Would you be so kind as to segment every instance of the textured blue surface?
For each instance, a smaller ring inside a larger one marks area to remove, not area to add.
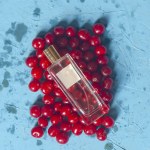
[[[149,77],[150,69],[150,0],[73,0],[27,0],[0,0],[0,150],[74,150],[150,150],[150,113],[149,109],[150,103],[150,81]],[[115,95],[111,113],[113,116],[117,117],[115,125],[109,132],[108,139],[104,142],[100,142],[94,137],[88,137],[83,134],[78,137],[72,135],[68,144],[64,145],[60,145],[46,134],[42,139],[38,140],[31,137],[30,130],[37,121],[29,117],[29,108],[41,93],[31,93],[28,89],[27,85],[31,78],[30,73],[30,69],[27,68],[24,63],[25,58],[29,55],[32,50],[31,43],[32,39],[41,31],[47,31],[52,27],[61,21],[64,20],[69,23],[76,19],[81,27],[85,23],[93,24],[100,17],[107,25],[105,37],[107,37],[105,41],[109,49],[110,57],[113,62],[113,66],[115,73],[115,84],[114,91]]]

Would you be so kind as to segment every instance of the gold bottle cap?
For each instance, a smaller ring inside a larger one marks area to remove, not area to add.
[[[51,45],[43,51],[45,55],[51,63],[53,63],[60,58],[60,55],[59,54],[53,45]]]

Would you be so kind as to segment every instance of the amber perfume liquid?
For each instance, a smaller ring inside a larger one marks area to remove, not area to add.
[[[61,89],[64,93],[72,105],[77,109],[79,114],[84,120],[87,125],[90,124],[103,115],[104,115],[105,112],[103,110],[108,108],[101,98],[94,89],[90,83],[86,78],[80,69],[69,54],[66,54],[66,55],[56,60],[48,69],[48,71],[56,82],[57,82]]]

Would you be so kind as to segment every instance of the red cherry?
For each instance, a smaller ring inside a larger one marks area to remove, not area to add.
[[[47,94],[48,95],[44,95],[43,100],[42,98],[43,103],[48,105],[53,104],[55,99],[54,96]]]
[[[57,45],[61,48],[62,48],[66,47],[68,43],[68,39],[65,37],[61,37],[57,39]]]
[[[53,87],[54,85],[54,89],[60,88],[59,87],[59,86],[54,80]]]
[[[81,117],[80,118],[80,123],[84,125],[86,124],[85,121],[86,120]]]
[[[47,33],[44,38],[45,38],[46,43],[49,45],[53,44],[54,42],[54,35],[51,33]]]
[[[111,101],[113,97],[111,93],[108,91],[102,91],[100,94],[100,95],[103,100],[103,101],[110,102]]]
[[[80,50],[76,50],[75,55],[75,59],[78,60],[82,59],[83,55],[81,51]]]
[[[89,42],[85,42],[87,41],[83,42],[84,43],[80,44],[80,48],[82,51],[86,51],[89,50],[90,46]]]
[[[61,98],[64,104],[69,104],[68,98],[65,96],[61,97]]]
[[[69,53],[72,58],[75,59],[76,55],[76,50],[71,50]]]
[[[37,66],[38,62],[38,60],[36,56],[29,56],[26,60],[26,64],[28,67],[33,68],[33,67]]]
[[[31,81],[30,82],[28,86],[31,91],[34,92],[38,91],[40,88],[40,82],[38,80],[34,79]]]
[[[41,108],[37,105],[33,105],[30,109],[30,114],[32,117],[37,118],[41,116]]]
[[[58,143],[62,144],[66,144],[67,143],[69,139],[69,135],[65,132],[60,132],[56,135],[56,139]]]
[[[35,67],[31,70],[31,74],[33,78],[37,79],[41,79],[43,75],[43,69],[40,67],[37,66]]]
[[[90,37],[90,32],[89,34],[88,30],[84,29],[80,29],[78,32],[78,35],[81,40],[88,40]]]
[[[93,46],[96,46],[100,44],[101,42],[100,38],[99,37],[94,35],[95,36],[91,36],[90,40],[90,44]]]
[[[110,110],[110,106],[107,104],[103,104],[101,108],[102,115],[103,114],[108,114],[109,110]]]
[[[51,106],[49,105],[44,105],[41,110],[42,115],[46,117],[51,117],[53,113],[53,110]]]
[[[102,55],[98,57],[97,60],[98,64],[99,64],[103,65],[108,64],[109,59],[108,58],[107,56],[103,55]]]
[[[93,61],[92,61],[88,63],[87,66],[88,70],[92,72],[96,71],[98,67],[98,66],[97,62]]]
[[[37,126],[33,128],[32,127],[31,133],[33,137],[37,138],[41,138],[43,136],[44,132],[42,128],[43,127]]]
[[[70,104],[65,104],[64,106],[63,104],[60,110],[61,115],[63,116],[67,116],[72,112],[72,108]]]
[[[67,54],[68,53],[68,49],[60,49],[59,53],[61,57],[62,56],[63,56]]]
[[[93,28],[93,32],[98,35],[100,35],[104,33],[105,29],[104,25],[99,23],[98,23],[94,25]]]
[[[57,112],[61,111],[62,103],[63,102],[55,102],[54,105],[54,110]]]
[[[60,131],[59,127],[57,127],[59,126],[54,124],[50,126],[48,130],[48,132],[49,136],[53,137],[57,137],[56,136]]]
[[[83,60],[79,60],[77,63],[77,65],[78,65],[80,69],[86,69],[86,64]]]
[[[69,37],[74,37],[76,34],[76,29],[74,27],[70,26],[69,25],[66,29],[66,35]]]
[[[104,76],[108,76],[112,74],[112,71],[110,67],[108,66],[103,66],[101,69],[101,74]]]
[[[46,128],[48,125],[48,121],[46,117],[42,116],[39,118],[38,119],[38,125],[44,128]]]
[[[86,71],[88,70],[84,71],[83,72],[83,73],[88,80],[91,80],[92,79],[92,75],[91,75],[90,71]]]
[[[70,47],[73,48],[77,48],[79,44],[79,39],[76,37],[72,37],[69,42]]]
[[[48,80],[47,80],[42,83],[41,84],[41,89],[42,93],[47,94],[49,94],[53,89],[53,82]]]
[[[102,124],[102,118],[100,118],[96,120],[93,122],[94,125],[99,126]]]
[[[82,124],[78,122],[79,123],[73,124],[72,131],[72,133],[78,136],[82,134],[83,128],[83,124]]]
[[[43,58],[44,56],[43,50],[42,49],[38,49],[36,52],[37,59],[38,58]]]
[[[79,120],[79,115],[75,112],[74,112],[68,115],[68,121],[73,124],[77,123]]]
[[[70,131],[72,126],[69,122],[65,121],[63,121],[60,126],[60,128],[62,131],[66,131],[66,132]]]
[[[40,64],[39,62],[40,66],[44,69],[47,69],[51,64],[49,60],[45,57],[44,57],[40,59]]]
[[[59,88],[54,88],[54,95],[58,97],[60,97],[64,96],[64,95],[61,89]]]
[[[92,60],[94,57],[94,56],[93,52],[89,51],[87,51],[86,53],[85,51],[83,58],[84,56],[84,60],[88,62]]]
[[[62,117],[58,112],[57,114],[53,114],[50,119],[51,123],[53,124],[57,124],[61,122],[62,122],[63,118]]]
[[[112,88],[113,80],[109,77],[105,78],[103,81],[103,85],[102,83],[103,88],[108,89],[108,90]]]
[[[87,135],[92,135],[96,133],[96,126],[92,124],[91,125],[85,126],[84,129],[84,133]]]
[[[40,49],[44,49],[45,47],[45,40],[42,38],[39,37],[35,38],[32,42],[33,49],[34,47],[36,50]]]
[[[105,47],[101,45],[100,45],[95,48],[95,52],[97,56],[103,55],[107,53],[107,51],[106,47]]]
[[[106,128],[110,128],[113,127],[114,123],[114,121],[110,116],[106,116],[102,118],[102,125],[106,127]]]
[[[96,131],[97,139],[101,141],[102,141],[106,140],[107,136],[107,134],[104,128],[100,128]]]
[[[48,71],[45,71],[44,73],[44,77],[48,80],[53,80],[52,76],[50,75]]]
[[[101,85],[98,83],[94,82],[93,84],[92,82],[92,85],[96,92],[99,94],[101,93],[102,89]]]
[[[54,34],[57,36],[62,36],[64,34],[65,30],[63,26],[56,26],[54,29]]]
[[[102,75],[96,72],[97,73],[93,73],[92,76],[92,82],[95,82],[99,83],[101,81],[102,77]]]

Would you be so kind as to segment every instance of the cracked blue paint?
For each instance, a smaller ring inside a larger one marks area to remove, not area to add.
[[[104,0],[79,0],[75,1],[67,0],[63,1],[53,0],[28,1],[24,0],[9,0],[5,1],[0,1],[0,18],[1,22],[0,27],[0,97],[0,125],[1,131],[0,146],[0,150],[45,150],[48,148],[58,150],[116,150],[150,150],[150,135],[148,134],[150,130],[150,115],[149,111],[150,97],[150,82],[149,78],[150,68],[150,46],[149,42],[150,32],[150,0]],[[42,31],[48,31],[61,21],[65,20],[68,24],[73,22],[80,27],[87,23],[92,24],[99,19],[107,25],[103,43],[108,47],[108,55],[111,59],[111,64],[113,67],[114,73],[113,77],[115,78],[113,91],[114,93],[114,98],[112,104],[111,114],[116,120],[114,127],[109,131],[108,138],[105,142],[100,142],[94,137],[90,138],[83,133],[81,136],[77,137],[71,135],[69,143],[65,145],[60,145],[52,138],[50,138],[46,133],[42,139],[33,139],[30,134],[30,130],[36,123],[36,119],[30,117],[29,113],[29,109],[34,102],[41,93],[33,93],[28,90],[28,84],[31,79],[30,69],[26,67],[24,62],[26,57],[33,51],[31,44],[34,37]]]

